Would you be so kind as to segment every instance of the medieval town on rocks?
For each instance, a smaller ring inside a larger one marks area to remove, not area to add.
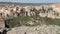
[[[0,34],[60,34],[60,4],[44,4],[36,5],[32,5],[26,4],[28,5],[22,4],[24,5],[18,4],[20,5],[16,4],[12,4],[6,3],[8,4],[0,4]]]

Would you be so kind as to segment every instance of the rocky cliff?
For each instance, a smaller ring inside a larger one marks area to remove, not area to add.
[[[3,21],[4,23],[1,22],[1,25],[2,25],[1,27],[3,28],[2,32],[0,32],[1,33],[3,34],[5,33],[5,34],[60,34],[60,4],[39,4],[37,5],[37,4],[33,4],[33,5],[32,4],[29,5],[29,4],[27,4],[25,5],[25,4],[22,4],[22,5],[21,4],[14,4],[13,2],[11,5],[10,3],[8,4],[8,3],[7,4],[4,4],[2,3],[2,4],[0,4],[0,17],[3,18],[5,20]],[[3,25],[4,24],[4,25]],[[3,26],[3,27],[2,26]]]

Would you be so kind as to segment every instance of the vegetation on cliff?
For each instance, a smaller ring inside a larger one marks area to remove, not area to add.
[[[54,11],[53,10],[53,8],[51,7],[47,9],[49,10],[44,9],[44,7],[41,7],[43,8],[38,10],[34,8],[30,9],[30,13],[31,12],[33,13],[29,16],[27,15],[28,11],[27,13],[24,8],[22,8],[20,13],[17,13],[16,11],[17,17],[10,19],[6,19],[5,22],[11,27],[24,26],[22,25],[29,26],[35,26],[43,24],[50,25],[60,25],[60,19],[56,19],[48,18],[47,15],[44,17],[39,16],[40,11],[42,13],[47,13],[51,11],[52,12],[53,11],[54,13],[54,15],[59,16],[59,13],[58,13]],[[26,12],[26,17],[25,15]]]

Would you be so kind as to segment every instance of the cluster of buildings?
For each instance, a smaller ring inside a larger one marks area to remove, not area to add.
[[[32,16],[36,14],[37,13],[40,15],[38,16],[45,17],[46,16],[52,18],[60,18],[60,11],[59,13],[60,8],[58,7],[57,9],[56,5],[46,5],[34,6],[30,5],[32,6],[27,5],[29,6],[23,6],[11,4],[12,5],[7,4],[4,4],[0,5],[0,17],[6,18],[10,17],[8,18],[16,17],[20,15],[27,16],[31,16],[32,14]],[[34,11],[35,11],[35,12],[34,13]],[[45,11],[45,12],[44,13],[44,11]],[[47,12],[48,12],[48,13],[47,14]],[[57,16],[56,17],[56,15],[57,15]]]

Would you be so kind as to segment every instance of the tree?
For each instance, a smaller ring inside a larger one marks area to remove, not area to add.
[[[30,9],[31,14],[30,12],[31,16],[36,16],[37,14],[38,13],[36,8],[34,8]]]
[[[46,12],[46,8],[45,10],[44,6],[42,6],[42,11],[40,12],[45,13]]]
[[[55,11],[54,10],[54,15],[57,16],[59,16],[59,13]]]
[[[54,9],[51,7],[48,8],[49,11]]]
[[[20,15],[24,16],[25,14],[25,8],[22,8],[20,11]]]
[[[35,8],[33,8],[29,10],[32,11],[34,12],[37,11]]]
[[[2,16],[2,13],[0,13],[0,16]]]
[[[37,11],[35,12],[36,16],[39,16],[39,13],[41,12]]]

